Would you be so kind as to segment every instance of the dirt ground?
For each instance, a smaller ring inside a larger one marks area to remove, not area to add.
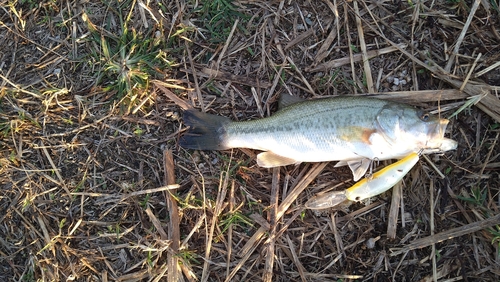
[[[116,1],[0,0],[0,281],[500,281],[500,142],[500,13],[498,0],[347,1],[333,0],[286,1],[206,1],[128,0]],[[422,158],[413,170],[392,190],[363,202],[346,204],[330,210],[312,211],[304,208],[304,203],[318,193],[346,189],[354,183],[348,168],[334,168],[335,163],[305,163],[273,169],[257,167],[256,151],[245,149],[226,151],[197,151],[180,148],[177,141],[186,128],[182,121],[182,110],[191,107],[237,120],[257,119],[274,114],[280,94],[291,94],[307,99],[344,95],[367,95],[403,102],[448,118],[459,110],[450,120],[446,136],[459,142],[457,150]]]

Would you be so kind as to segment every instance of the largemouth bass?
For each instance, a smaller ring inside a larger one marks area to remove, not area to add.
[[[190,128],[180,139],[180,145],[185,148],[204,150],[224,150],[232,148],[248,148],[265,151],[257,155],[257,164],[262,167],[272,167],[309,162],[340,161],[336,166],[349,165],[356,181],[363,176],[373,160],[401,159],[413,152],[423,151],[423,153],[442,152],[455,149],[458,143],[443,136],[449,121],[429,114],[405,104],[365,97],[334,97],[321,99],[300,101],[287,106],[269,117],[257,120],[234,122],[228,118],[204,113],[194,110],[186,110],[183,115],[184,122]]]

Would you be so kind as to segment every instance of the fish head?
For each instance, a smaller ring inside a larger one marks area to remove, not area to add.
[[[456,141],[444,137],[449,120],[433,115],[406,105],[390,103],[382,108],[378,114],[376,123],[377,129],[390,144],[398,148],[416,151],[421,150],[425,152],[442,152],[455,149],[458,146]]]

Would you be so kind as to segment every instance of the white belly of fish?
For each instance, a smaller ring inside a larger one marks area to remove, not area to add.
[[[377,159],[382,160],[402,157],[411,152],[406,144],[400,148],[393,147],[379,134],[372,134],[367,142],[341,140],[336,134],[325,132],[315,132],[311,131],[306,135],[298,133],[282,131],[284,132],[254,132],[251,134],[239,134],[229,135],[226,141],[227,146],[235,148],[250,148],[265,151],[270,151],[277,155],[293,159],[298,162],[345,161],[363,159]]]

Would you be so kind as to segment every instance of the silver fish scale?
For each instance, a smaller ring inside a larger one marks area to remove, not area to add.
[[[348,97],[343,98],[311,100],[292,105],[267,118],[258,120],[231,123],[227,125],[225,138],[227,147],[242,147],[274,152],[279,155],[290,156],[301,161],[315,161],[348,159],[359,157],[359,151],[367,150],[366,145],[361,142],[362,136],[356,136],[357,132],[353,132],[351,128],[373,129],[377,115],[382,108],[389,104],[400,105],[389,102],[375,99]]]

